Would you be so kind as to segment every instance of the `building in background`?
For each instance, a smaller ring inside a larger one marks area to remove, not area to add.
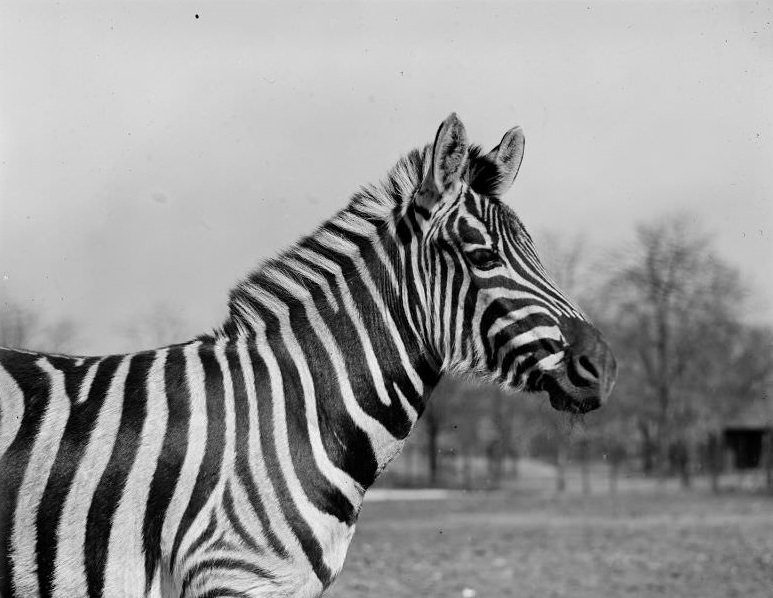
[[[750,404],[724,426],[723,433],[725,445],[730,451],[732,467],[741,470],[754,469],[765,466],[773,457],[773,404],[767,396]]]

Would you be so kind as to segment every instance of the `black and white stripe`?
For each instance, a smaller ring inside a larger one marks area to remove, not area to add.
[[[489,155],[467,145],[462,123],[453,115],[442,124],[434,144],[399,161],[383,184],[362,189],[344,210],[249,277],[232,292],[228,321],[213,334],[159,350],[96,358],[73,358],[0,348],[0,596],[180,596],[185,598],[219,596],[320,596],[341,569],[365,491],[401,448],[443,373],[469,373],[514,389],[548,389],[554,406],[578,412],[593,408],[607,395],[614,377],[614,360],[598,334],[546,274],[519,219],[499,198],[514,180],[524,150],[521,129],[512,129]]]

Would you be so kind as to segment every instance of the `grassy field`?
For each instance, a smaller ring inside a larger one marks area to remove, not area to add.
[[[458,494],[444,500],[366,502],[344,569],[329,595],[334,598],[464,597],[473,598],[510,596],[547,598],[556,597],[587,598],[621,597],[770,598],[773,594],[773,498],[743,494],[712,495],[698,491],[687,493],[665,492],[590,496],[570,495],[562,497],[515,494]]]

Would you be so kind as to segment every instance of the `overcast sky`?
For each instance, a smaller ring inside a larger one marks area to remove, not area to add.
[[[255,4],[189,3],[4,4],[0,8],[0,302],[13,301],[38,312],[46,322],[69,318],[78,322],[76,352],[99,353],[129,349],[123,327],[164,303],[184,318],[187,335],[208,331],[223,320],[228,289],[250,269],[342,206],[359,185],[380,179],[403,152],[431,140],[440,121],[452,110],[459,113],[473,141],[492,147],[512,124],[522,124],[527,136],[526,157],[510,199],[530,230],[585,236],[589,245],[608,247],[629,240],[636,224],[675,210],[692,210],[714,236],[721,255],[742,269],[756,293],[753,315],[773,323],[773,22],[772,2],[540,2]]]

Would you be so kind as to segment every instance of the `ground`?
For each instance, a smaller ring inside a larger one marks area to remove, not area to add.
[[[505,596],[551,598],[659,597],[680,598],[773,597],[773,497],[738,493],[714,495],[706,491],[679,493],[669,491],[597,496],[500,493],[458,493],[445,499],[366,501],[344,569],[328,595],[333,598],[355,598],[446,597],[477,598]]]

